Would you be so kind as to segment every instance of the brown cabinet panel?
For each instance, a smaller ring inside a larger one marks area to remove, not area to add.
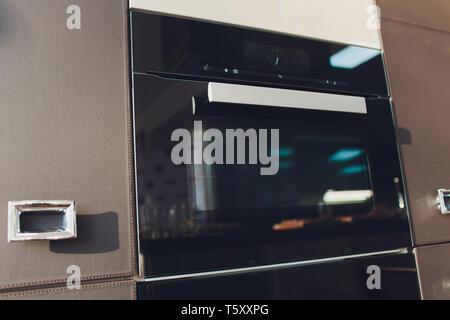
[[[76,0],[81,10],[81,29],[68,30],[65,23],[72,13],[66,13],[67,7],[75,2],[55,0],[0,0],[0,82],[0,178],[0,289],[39,284],[65,282],[68,276],[67,267],[74,264],[80,267],[82,279],[91,279],[133,275],[135,271],[134,222],[131,169],[128,81],[127,6],[125,0]],[[75,200],[78,211],[78,238],[73,240],[41,241],[7,243],[7,209],[9,200]]]
[[[450,1],[446,0],[376,0],[376,2],[379,6],[381,10],[381,16],[384,18],[400,21],[426,27],[450,32]]]
[[[408,195],[409,210],[412,220],[415,244],[420,245],[441,242],[450,241],[450,216],[441,215],[436,203],[437,189],[442,188],[450,188],[450,128],[449,124],[450,114],[449,102],[450,98],[449,82],[450,66],[450,33],[420,27],[395,21],[382,19],[381,30],[392,96],[394,101],[394,109],[398,130],[398,137]]]
[[[110,282],[82,285],[80,290],[73,289],[71,290],[65,287],[29,290],[25,291],[12,292],[0,294],[0,300],[136,300],[136,285],[135,281],[118,281],[116,282]]]
[[[439,245],[436,245],[420,247],[414,249],[416,256],[417,265],[422,297],[424,299],[450,299],[450,244],[443,244]]]

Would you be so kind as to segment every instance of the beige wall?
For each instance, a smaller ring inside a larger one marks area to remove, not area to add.
[[[130,7],[134,8],[216,21],[298,35],[302,36],[376,48],[380,48],[378,30],[367,28],[367,22],[370,16],[367,12],[368,7],[372,5],[372,0],[285,0],[281,1],[273,0],[148,0],[130,0]]]

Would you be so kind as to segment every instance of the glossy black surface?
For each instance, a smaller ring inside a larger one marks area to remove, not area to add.
[[[307,111],[239,105],[202,103],[197,99],[195,116],[191,120],[202,121],[203,133],[210,128],[219,129],[226,144],[230,142],[226,139],[226,129],[239,128],[245,130],[255,130],[256,137],[260,140],[266,138],[257,134],[263,130],[279,129],[279,140],[277,174],[261,176],[261,169],[269,165],[199,165],[194,168],[204,179],[196,179],[195,187],[203,187],[206,196],[196,200],[196,210],[223,212],[228,211],[228,216],[234,213],[242,219],[246,216],[253,220],[256,216],[273,215],[273,211],[277,210],[277,218],[268,222],[272,224],[280,222],[279,217],[296,218],[302,210],[302,217],[318,218],[327,212],[347,214],[349,209],[346,205],[332,205],[324,201],[325,194],[331,194],[330,190],[372,190],[368,169],[365,130],[367,116],[347,113],[331,113],[323,111]],[[365,212],[372,207],[372,196],[366,200],[352,204],[353,211]],[[247,144],[247,159],[250,148]],[[222,158],[227,156],[226,149]]]
[[[199,279],[188,279],[153,282],[140,282],[137,286],[138,299],[202,299],[206,300],[219,299],[233,300],[248,299],[262,300],[267,299],[420,299],[414,258],[412,254],[402,254],[390,256],[348,260],[339,262],[328,263],[268,271],[224,276],[206,277]],[[367,286],[367,266],[376,265],[380,267],[380,281],[381,289],[375,289],[369,290]]]
[[[64,211],[26,211],[20,213],[19,220],[19,226],[20,232],[25,233],[31,233],[48,232],[61,230],[65,230],[64,219]]]
[[[217,24],[131,11],[131,17],[136,166],[141,267],[141,275],[146,277],[189,273],[305,260],[410,247],[411,241],[391,109],[387,94],[382,58],[379,51]],[[279,170],[276,175],[261,176],[261,164],[249,164],[249,155],[245,158],[247,164],[222,165],[190,164],[173,164],[171,154],[178,141],[170,141],[175,129],[185,129],[190,136],[215,128],[223,134],[229,129],[279,130]],[[241,104],[207,103],[207,81],[240,83],[261,86],[344,93],[366,97],[367,114],[249,106]],[[359,261],[302,268],[302,277],[315,280],[290,288],[294,297],[333,297],[342,294],[351,297],[365,297],[369,295],[358,286],[350,285],[347,291],[341,282],[334,290],[322,293],[311,287],[323,288],[315,274],[334,274],[337,278],[358,266]],[[173,297],[173,291],[202,298],[215,282],[205,282],[180,282],[172,288],[172,282],[148,285],[144,297]],[[219,287],[234,279],[260,291],[263,297],[277,297],[268,281],[276,275],[295,273],[295,269],[262,273],[257,276],[234,276],[216,280]],[[260,298],[254,289],[242,290],[243,297]],[[347,192],[344,201],[329,201],[341,191]],[[198,296],[192,286],[205,286]],[[312,292],[306,295],[304,287]]]
[[[152,75],[134,75],[134,98],[137,180],[140,244],[143,265],[142,275],[149,276],[175,274],[258,265],[409,247],[411,242],[402,186],[402,182],[390,105],[388,99],[366,99],[368,114],[357,114],[304,110],[285,110],[281,108],[251,107],[245,105],[205,104],[207,82],[166,79]],[[179,142],[171,141],[171,133],[180,127],[191,131],[196,120],[201,120],[205,128],[280,128],[281,162],[288,163],[274,176],[259,176],[260,165],[174,165],[171,159],[171,150]],[[344,204],[324,204],[324,196],[329,189],[353,191],[364,190],[374,193],[365,201],[348,201]],[[336,155],[341,150],[353,151],[341,160],[335,162]],[[192,97],[196,100],[196,112],[193,116]],[[209,201],[199,201],[198,194]]]
[[[275,84],[282,86],[293,86],[353,93],[357,95],[366,94],[381,96],[388,96],[381,51],[321,41],[211,23],[131,11],[133,71],[170,74],[200,78],[212,78],[237,81],[246,81]]]

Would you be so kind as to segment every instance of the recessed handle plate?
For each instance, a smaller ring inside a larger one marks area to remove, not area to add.
[[[64,200],[40,201],[42,200],[27,200],[23,201],[10,201],[8,204],[8,242],[35,240],[55,240],[76,238],[76,209],[74,201]]]
[[[450,189],[438,189],[438,196],[437,200],[439,205],[438,206],[441,211],[441,214],[445,215],[450,214]]]

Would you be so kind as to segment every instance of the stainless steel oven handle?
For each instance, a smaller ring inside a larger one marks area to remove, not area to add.
[[[363,114],[367,113],[365,98],[361,97],[324,93],[285,89],[263,87],[244,85],[208,82],[208,98],[209,102],[240,104],[292,108],[356,113]]]

